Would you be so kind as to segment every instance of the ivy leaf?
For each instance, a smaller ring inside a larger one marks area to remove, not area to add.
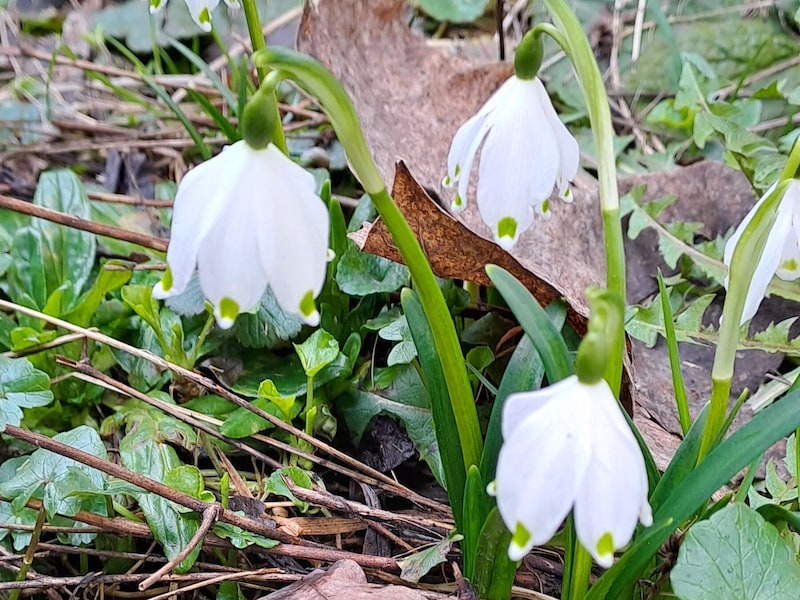
[[[341,291],[348,295],[363,296],[370,294],[396,291],[408,282],[409,274],[406,267],[386,259],[361,251],[351,240],[337,266],[335,278]]]
[[[4,430],[7,425],[19,426],[22,419],[22,408],[26,408],[46,406],[52,402],[54,396],[50,390],[50,380],[47,374],[34,368],[32,364],[25,358],[12,359],[4,356],[0,356],[0,433]]]
[[[447,555],[454,543],[463,539],[462,535],[458,534],[453,531],[445,538],[433,545],[404,559],[398,561],[401,571],[400,577],[405,581],[416,583],[433,568],[447,560]]]
[[[670,575],[673,591],[681,600],[726,600],[732,598],[745,598],[749,600],[763,600],[781,598],[795,598],[800,587],[800,570],[793,551],[780,536],[777,530],[756,511],[739,502],[721,509],[709,519],[693,526],[688,532],[678,554],[678,559]]]

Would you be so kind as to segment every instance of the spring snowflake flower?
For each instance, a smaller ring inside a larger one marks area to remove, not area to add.
[[[329,214],[323,202],[315,193],[316,185],[312,175],[293,162],[272,144],[261,150],[252,149],[245,141],[238,141],[215,157],[190,170],[180,184],[174,203],[171,236],[167,254],[168,270],[163,279],[154,287],[153,295],[160,299],[180,294],[185,290],[197,266],[202,292],[213,305],[218,324],[224,328],[232,327],[237,314],[255,309],[269,285],[281,307],[288,312],[298,313],[308,325],[317,325],[320,318],[313,301],[324,283],[328,260]]]
[[[780,201],[777,216],[768,236],[764,249],[756,267],[748,289],[741,321],[742,325],[755,315],[774,274],[785,281],[793,281],[800,278],[800,180],[792,180]],[[759,208],[775,188],[777,183],[769,189],[748,213],[727,242],[724,251],[724,263],[730,268],[734,250],[746,228]],[[727,276],[724,284],[727,289],[729,281]]]
[[[535,546],[547,542],[555,533],[569,512],[573,508],[576,531],[581,543],[601,566],[612,565],[614,551],[629,543],[638,519],[645,526],[652,524],[651,510],[647,500],[648,483],[644,460],[635,438],[605,380],[590,384],[581,382],[575,375],[543,389],[510,395],[503,409],[502,428],[504,442],[499,455],[496,480],[492,490],[496,493],[499,512],[513,536],[508,551],[509,559],[520,560]]]
[[[211,14],[218,5],[220,0],[185,0],[191,16],[197,25],[205,32],[211,32]],[[150,12],[155,13],[161,10],[166,4],[168,0],[150,0]],[[232,8],[238,8],[239,4],[239,0],[225,0],[225,3]]]
[[[505,82],[478,112],[461,126],[454,137],[448,157],[448,173],[443,182],[445,187],[458,186],[451,208],[455,213],[465,209],[472,164],[482,143],[477,191],[477,201],[481,216],[491,229],[497,243],[507,251],[515,244],[520,234],[531,226],[535,212],[546,218],[549,214],[548,200],[555,187],[561,200],[570,202],[572,198],[569,183],[577,173],[579,162],[578,143],[559,119],[543,85],[537,77],[522,79],[515,75]]]

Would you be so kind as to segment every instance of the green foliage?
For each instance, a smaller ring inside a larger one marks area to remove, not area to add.
[[[751,600],[794,598],[800,585],[800,567],[793,552],[780,537],[777,530],[754,510],[740,503],[734,503],[717,512],[707,520],[693,526],[687,533],[670,577],[674,593],[683,600],[717,600],[733,598],[747,598]]]
[[[401,571],[400,577],[405,581],[416,583],[433,568],[447,560],[447,556],[451,549],[454,543],[461,540],[462,536],[452,531],[449,535],[438,542],[421,551],[415,553],[408,557],[398,561]]]
[[[470,22],[475,20],[482,16],[488,4],[488,0],[415,0],[415,4],[419,4],[420,8],[434,18],[440,21],[447,21],[459,23]]]
[[[22,419],[22,408],[26,408],[46,406],[52,402],[54,396],[50,390],[50,379],[47,374],[34,368],[26,358],[12,359],[0,355],[0,432],[4,430],[7,425],[19,426]]]

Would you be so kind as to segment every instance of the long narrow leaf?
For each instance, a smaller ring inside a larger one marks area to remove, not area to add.
[[[213,70],[209,66],[202,58],[176,39],[163,34],[168,43],[179,52],[207,77],[211,84],[220,94],[231,111],[235,114],[238,109],[238,103],[235,95]]]
[[[680,424],[683,436],[687,433],[691,426],[691,420],[681,368],[673,315],[669,299],[660,269],[657,274],[657,278],[661,300],[665,331],[665,335],[668,351],[673,386]]]
[[[436,352],[432,332],[418,295],[413,290],[406,288],[401,293],[401,302],[418,355],[424,376],[426,388],[429,394],[437,441],[439,447],[448,495],[458,530],[463,531],[463,513],[466,473],[460,438],[440,360]]]
[[[548,380],[553,383],[574,374],[574,361],[560,333],[556,328],[545,311],[527,289],[511,274],[496,265],[487,265],[486,270],[487,274],[503,297],[525,332],[531,339],[542,360]]]

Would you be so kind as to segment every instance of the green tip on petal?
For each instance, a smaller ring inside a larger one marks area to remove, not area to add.
[[[453,200],[452,205],[452,209],[454,210],[458,210],[462,209],[464,205],[463,200],[459,194],[456,194]]]
[[[207,7],[204,7],[201,11],[198,16],[198,20],[202,28],[206,31],[210,31],[211,27],[211,16],[209,11]]]
[[[313,290],[309,290],[302,299],[299,307],[300,313],[306,323],[312,326],[315,326],[319,324],[320,318],[314,300]]]
[[[596,547],[597,559],[600,564],[606,567],[610,566],[613,561],[614,547],[612,534],[609,532],[605,532],[598,541]]]
[[[161,287],[164,292],[168,292],[172,289],[173,285],[173,278],[171,270],[168,266],[161,280]]]
[[[229,329],[234,323],[236,318],[240,312],[238,303],[230,298],[224,297],[219,303],[215,310],[215,316],[220,327],[224,329]]]
[[[155,13],[159,11],[162,7],[165,1],[161,0],[150,0],[150,11],[151,13]]]
[[[517,522],[511,540],[508,550],[508,555],[511,560],[521,560],[526,553],[532,537],[530,533],[521,522]]]
[[[442,183],[443,187],[448,188],[452,186],[453,182],[453,181],[449,175],[446,175],[442,181]]]
[[[498,496],[497,495],[497,489],[496,480],[489,483],[486,488],[486,492],[489,496],[494,497]]]
[[[781,263],[779,269],[792,273],[797,272],[800,266],[795,258],[791,258]]]
[[[506,250],[509,250],[513,245],[516,240],[517,230],[518,224],[517,220],[511,217],[504,217],[498,222],[497,229],[497,238],[498,244]]]
[[[550,210],[550,206],[549,199],[543,202],[541,207],[542,215],[545,216],[549,214]]]

